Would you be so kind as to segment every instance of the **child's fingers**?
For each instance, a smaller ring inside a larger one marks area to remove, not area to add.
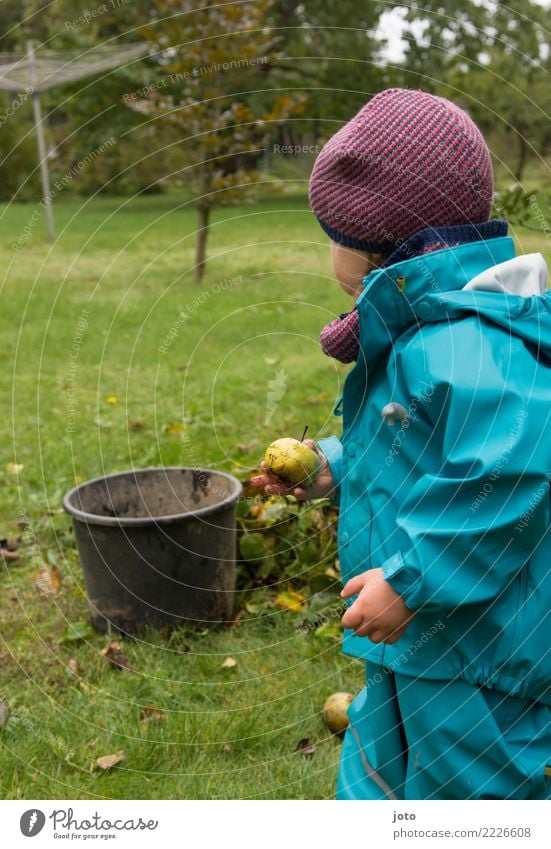
[[[292,491],[282,484],[270,482],[265,487],[265,491],[270,494],[277,495],[284,495],[288,494]]]
[[[360,607],[355,602],[345,613],[342,618],[341,622],[344,628],[349,628],[355,630],[359,628],[363,623],[363,616]]]
[[[266,475],[258,475],[250,478],[250,483],[254,486],[263,487],[267,484],[271,482],[269,477]]]
[[[357,594],[358,594],[363,587],[365,582],[365,575],[358,575],[347,582],[340,594],[341,598],[348,598]]]
[[[276,486],[280,488],[284,488],[279,479],[268,471],[267,471],[264,463],[260,463],[260,467],[263,471],[263,473],[257,476],[251,477],[250,481],[253,485],[265,487],[270,486]]]

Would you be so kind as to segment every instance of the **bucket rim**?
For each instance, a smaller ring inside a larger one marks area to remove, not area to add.
[[[242,494],[243,486],[240,480],[229,473],[213,469],[183,466],[160,466],[139,468],[97,476],[74,487],[65,494],[62,504],[65,511],[75,520],[91,525],[98,525],[116,527],[137,527],[142,526],[172,524],[190,521],[197,518],[202,518],[234,504]],[[127,517],[107,516],[87,512],[75,507],[72,501],[77,492],[94,483],[119,477],[134,476],[138,473],[149,471],[186,471],[205,472],[225,478],[232,483],[233,491],[223,499],[215,504],[184,513],[180,513],[157,516]]]

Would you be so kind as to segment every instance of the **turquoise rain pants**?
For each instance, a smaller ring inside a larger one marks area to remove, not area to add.
[[[408,677],[367,661],[366,667],[367,685],[354,700],[348,711],[350,722],[343,744],[338,776],[337,800],[391,799],[406,800],[435,799],[551,799],[551,780],[548,774],[551,761],[551,709],[542,704],[473,685],[461,680],[447,682]]]

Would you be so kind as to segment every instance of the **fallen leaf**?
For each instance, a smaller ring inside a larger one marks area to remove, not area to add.
[[[112,755],[108,755],[97,758],[96,762],[98,766],[102,769],[107,770],[112,768],[118,764],[126,758],[126,753],[122,750]]]
[[[258,440],[254,440],[248,443],[237,443],[236,448],[240,451],[244,453],[248,453],[259,445]]]
[[[6,467],[8,474],[16,475],[23,471],[25,467],[24,464],[20,464],[9,462]]]
[[[246,603],[245,606],[246,611],[252,614],[254,614],[258,612],[259,608],[259,606],[251,603]]]
[[[107,646],[100,650],[100,654],[104,656],[112,665],[120,669],[125,669],[132,672],[131,664],[121,650],[121,647],[119,641],[113,641]]]
[[[90,638],[94,635],[89,622],[78,622],[69,624],[59,641],[62,644],[82,641]]]
[[[279,594],[275,600],[275,606],[281,608],[287,609],[296,613],[301,612],[306,606],[306,601],[305,597],[298,593],[288,590],[290,591],[285,591]]]
[[[276,357],[268,357],[263,359],[267,365],[274,365],[278,362],[278,358]]]
[[[233,668],[237,666],[237,662],[233,657],[229,656],[223,661],[222,665],[221,663],[221,668]]]
[[[3,700],[0,700],[0,726],[5,725],[8,719],[9,715],[9,711],[7,703]]]
[[[342,628],[338,625],[326,623],[317,628],[315,632],[315,636],[322,639],[328,639],[336,641],[340,641],[342,638]]]
[[[140,720],[143,726],[152,721],[159,721],[164,718],[165,714],[163,710],[153,705],[144,705],[140,710]]]
[[[170,425],[169,425],[167,429],[170,434],[178,434],[185,430],[185,424],[182,422],[176,422]]]
[[[80,677],[80,664],[78,660],[74,658],[70,658],[68,662],[68,669],[74,676]]]
[[[61,588],[62,582],[61,574],[57,566],[53,565],[51,569],[43,568],[39,570],[35,573],[34,580],[37,588],[40,594],[48,596],[57,594]]]
[[[246,612],[245,607],[238,612],[234,618],[230,623],[228,627],[231,629],[238,627],[241,623],[241,621],[244,616]]]
[[[316,745],[308,738],[302,738],[297,745],[295,750],[304,756],[313,756],[316,751]]]
[[[106,398],[106,402],[111,405],[114,405],[118,403],[118,400],[116,395],[108,395]]]
[[[225,741],[222,746],[223,750],[227,752],[231,752],[232,751],[232,747],[230,743],[226,741]]]

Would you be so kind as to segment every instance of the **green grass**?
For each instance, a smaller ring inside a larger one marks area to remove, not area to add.
[[[201,287],[192,282],[194,213],[172,194],[134,199],[64,200],[55,205],[59,239],[52,247],[45,238],[42,219],[19,251],[12,248],[34,211],[31,204],[0,208],[0,358],[5,413],[0,422],[4,484],[0,492],[0,536],[15,534],[21,513],[30,523],[19,563],[2,567],[0,612],[2,697],[9,706],[9,719],[0,729],[0,794],[5,798],[324,798],[333,795],[340,742],[328,734],[318,714],[325,697],[337,689],[356,691],[362,686],[362,664],[342,656],[338,644],[299,632],[300,615],[269,606],[275,590],[254,590],[257,612],[247,614],[234,630],[159,635],[122,644],[134,671],[113,669],[99,653],[107,638],[91,634],[76,644],[63,640],[68,624],[86,620],[87,610],[70,521],[60,509],[61,497],[75,482],[130,467],[165,464],[202,465],[238,472],[254,467],[267,442],[279,435],[300,435],[306,423],[314,439],[340,428],[331,413],[347,370],[321,355],[318,342],[320,326],[350,305],[331,276],[327,242],[302,197],[263,198],[254,205],[217,210],[210,236],[208,269]],[[64,579],[60,593],[47,598],[37,594],[33,578],[41,559],[57,563]],[[516,233],[521,251],[551,250],[543,235],[525,229]],[[270,421],[266,422],[268,385],[277,378],[286,388]],[[101,773],[95,759],[123,749],[127,759],[113,770]],[[164,711],[163,717],[142,727],[139,708],[151,703]],[[303,736],[316,741],[316,755],[307,758],[294,750]],[[80,662],[81,682],[67,670],[70,658]],[[220,668],[227,654],[239,661],[234,669]],[[19,476],[6,471],[10,462],[24,465]]]
[[[4,798],[249,798],[319,798],[332,796],[340,745],[320,721],[320,708],[326,696],[337,689],[357,690],[361,684],[362,665],[340,655],[339,645],[298,631],[300,615],[268,606],[274,590],[255,591],[259,613],[247,614],[237,629],[205,634],[150,635],[146,641],[123,641],[133,672],[114,670],[99,653],[107,638],[92,634],[79,644],[61,641],[68,624],[86,620],[87,610],[70,521],[60,509],[61,496],[77,481],[129,467],[165,464],[204,465],[235,472],[254,467],[267,442],[282,434],[300,435],[306,422],[313,437],[333,432],[332,407],[346,372],[322,356],[317,342],[321,325],[348,304],[330,275],[327,243],[302,198],[265,199],[254,205],[217,210],[210,236],[209,263],[202,286],[192,283],[194,213],[173,195],[134,199],[64,200],[56,205],[57,243],[49,245],[41,219],[20,251],[11,248],[33,214],[33,205],[18,205],[0,210],[2,392],[8,403],[0,423],[3,471],[10,462],[25,466],[18,476],[5,471],[0,498],[1,536],[16,534],[20,512],[31,522],[19,562],[3,568],[0,619],[2,684],[1,697],[9,704],[10,718],[0,729],[0,792]],[[32,580],[40,561],[30,544],[36,539],[43,559],[57,562],[64,581],[60,593],[48,598],[39,596]],[[286,389],[269,423],[265,423],[268,386],[283,369]],[[95,767],[96,758],[123,749],[127,759],[108,773]],[[150,703],[164,710],[163,718],[140,728],[140,707]],[[318,749],[312,758],[294,752],[302,737],[314,739]],[[66,668],[71,657],[80,662],[82,684]],[[230,653],[239,663],[233,670],[219,668]],[[178,332],[163,352],[163,341],[173,326]]]

